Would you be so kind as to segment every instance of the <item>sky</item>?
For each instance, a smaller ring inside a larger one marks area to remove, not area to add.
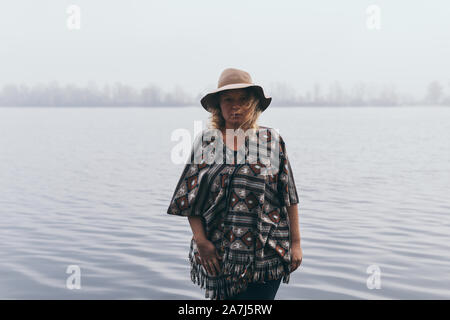
[[[141,88],[152,83],[169,90],[178,85],[191,94],[202,93],[217,86],[217,81],[222,70],[231,66],[250,72],[254,82],[269,88],[274,83],[282,83],[299,90],[311,89],[315,83],[328,84],[338,80],[346,89],[359,82],[394,85],[400,92],[423,95],[426,87],[432,80],[439,80],[450,93],[450,0],[384,0],[349,0],[283,1],[247,0],[243,1],[189,0],[140,1],[134,0],[16,0],[0,2],[0,86],[11,83],[32,85],[57,81],[61,84],[85,85],[91,81],[101,85],[119,82]],[[80,7],[80,29],[70,30],[67,25],[70,14],[65,11],[71,4]],[[371,4],[380,8],[379,29],[369,29],[366,23],[370,16],[366,11]]]

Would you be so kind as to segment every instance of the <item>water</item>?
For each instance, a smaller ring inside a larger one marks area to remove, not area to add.
[[[194,120],[208,121],[208,115],[201,107],[182,108],[0,108],[0,299],[204,299],[204,291],[191,282],[187,257],[191,232],[187,218],[167,215],[166,210],[183,166],[170,163],[171,147],[177,143],[170,140],[170,133],[178,127],[192,131]],[[259,123],[279,129],[285,140],[301,200],[299,213],[301,240],[304,255],[302,265],[292,274],[290,284],[281,284],[276,299],[450,299],[450,108],[412,107],[408,108],[268,108],[262,116]],[[66,283],[69,265],[79,265],[81,272],[81,289],[67,289]],[[381,289],[369,289],[367,267],[377,265],[380,271]]]

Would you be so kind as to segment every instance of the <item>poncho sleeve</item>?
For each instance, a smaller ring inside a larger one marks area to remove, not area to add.
[[[287,153],[285,143],[281,136],[279,137],[280,157],[280,165],[278,175],[278,184],[277,188],[283,205],[287,207],[299,203],[299,199],[296,186],[292,169]]]
[[[195,151],[199,146],[200,142],[198,136],[191,149],[190,156],[186,161],[180,178],[179,179],[168,207],[167,214],[182,216],[202,216],[202,202],[199,198],[205,194],[205,184],[200,183],[205,172],[207,165],[204,163],[198,163],[201,161],[194,161],[194,155]]]

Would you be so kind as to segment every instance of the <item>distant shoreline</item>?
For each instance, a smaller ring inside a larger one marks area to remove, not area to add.
[[[200,106],[200,100],[208,90],[204,89],[202,93],[191,94],[185,91],[182,86],[178,85],[171,91],[165,91],[155,84],[150,84],[142,88],[136,88],[120,82],[99,86],[94,81],[83,87],[71,84],[61,85],[56,81],[46,84],[39,84],[32,86],[21,84],[8,84],[0,88],[0,107],[94,107],[183,107]],[[436,81],[431,81],[421,94],[399,93],[393,84],[377,85],[369,83],[359,82],[348,88],[341,86],[339,82],[334,82],[327,86],[317,83],[310,88],[299,89],[283,83],[274,83],[267,90],[272,99],[270,107],[377,107],[434,105],[439,106],[450,106],[450,93],[446,86]],[[210,89],[215,89],[212,85]]]
[[[272,110],[274,108],[337,108],[335,109],[344,108],[412,108],[417,107],[421,108],[425,107],[430,108],[446,108],[450,107],[450,105],[437,105],[415,104],[408,105],[341,105],[337,106],[333,105],[301,105],[297,106],[293,105],[281,105],[271,106]],[[63,108],[115,108],[119,109],[134,108],[146,108],[150,109],[155,108],[202,108],[200,105],[196,106],[192,105],[182,105],[178,106],[174,105],[169,106],[164,105],[158,106],[141,106],[137,105],[123,106],[112,105],[96,106],[90,106],[80,105],[68,106],[40,105],[34,106],[30,105],[8,106],[4,106],[0,105],[0,108],[56,108],[54,109]]]

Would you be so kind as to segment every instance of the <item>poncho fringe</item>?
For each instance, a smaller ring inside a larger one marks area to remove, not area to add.
[[[290,272],[286,270],[286,266],[278,258],[275,263],[266,263],[264,267],[255,271],[253,257],[249,256],[247,264],[237,264],[227,260],[221,263],[222,275],[214,277],[206,274],[201,264],[197,262],[192,254],[189,258],[191,269],[191,279],[193,283],[198,285],[202,288],[206,290],[205,294],[205,298],[209,298],[212,300],[224,300],[241,292],[247,289],[250,277],[253,282],[262,282],[265,280],[273,280],[282,278],[283,283],[288,284],[290,279]]]

